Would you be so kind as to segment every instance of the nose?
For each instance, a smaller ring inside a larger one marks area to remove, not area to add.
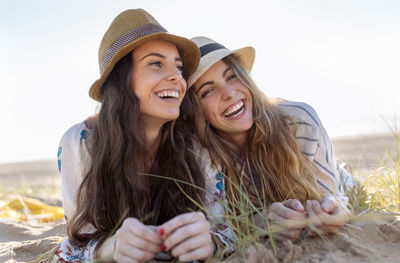
[[[225,85],[227,84],[223,85],[222,90],[221,88],[222,95],[222,99],[224,100],[228,100],[234,98],[235,94],[235,92],[234,88],[229,85]]]
[[[171,65],[168,70],[168,81],[179,81],[183,78],[182,73],[176,66],[175,64],[173,65]]]

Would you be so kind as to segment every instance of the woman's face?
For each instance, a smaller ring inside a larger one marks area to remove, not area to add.
[[[194,90],[200,102],[201,107],[209,123],[217,130],[219,134],[235,142],[246,137],[246,131],[250,129],[253,124],[252,107],[252,98],[249,90],[239,79],[234,72],[224,61],[220,60],[205,72],[194,84]]]
[[[175,45],[169,42],[160,40],[152,40],[136,48],[132,54],[133,61],[132,78],[132,84],[135,94],[139,100],[140,106],[141,120],[148,124],[159,123],[163,124],[168,121],[175,120],[180,114],[179,108],[185,94],[187,85],[185,80],[182,75],[183,67],[183,63],[181,58]]]

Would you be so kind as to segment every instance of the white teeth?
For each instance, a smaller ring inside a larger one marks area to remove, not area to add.
[[[230,116],[233,113],[237,111],[244,106],[244,105],[243,101],[240,101],[240,102],[228,110],[224,115],[226,117]]]
[[[163,98],[179,98],[179,93],[176,91],[163,91],[165,92],[160,92],[156,94],[158,97]]]

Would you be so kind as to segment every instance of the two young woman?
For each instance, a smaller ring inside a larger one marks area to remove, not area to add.
[[[102,103],[99,114],[71,128],[62,138],[59,150],[59,165],[62,176],[63,203],[68,224],[68,237],[57,250],[55,256],[64,261],[86,261],[94,258],[122,262],[142,262],[152,259],[169,260],[173,255],[183,261],[206,260],[214,251],[211,234],[219,237],[226,245],[231,246],[232,234],[228,226],[218,229],[207,220],[196,204],[201,204],[215,214],[223,216],[223,212],[216,199],[210,198],[200,188],[224,198],[225,183],[227,200],[234,203],[239,197],[232,184],[244,182],[252,202],[259,208],[261,201],[272,206],[267,215],[272,220],[297,219],[319,215],[335,219],[321,222],[321,232],[336,232],[344,222],[339,215],[343,212],[336,199],[345,200],[336,170],[329,140],[315,112],[305,104],[286,102],[274,104],[262,95],[248,75],[254,60],[254,49],[247,48],[233,52],[206,38],[194,39],[198,46],[189,40],[169,34],[152,16],[142,9],[126,11],[117,16],[104,36],[99,51],[100,78],[91,87],[89,96]],[[221,169],[205,168],[204,161],[195,154],[200,145],[194,144],[196,131],[200,142],[209,152],[212,164]],[[282,234],[292,238],[298,237],[301,226]],[[193,83],[189,96],[185,96],[186,91]],[[186,86],[185,76],[191,76]],[[333,194],[324,199],[326,193]]]

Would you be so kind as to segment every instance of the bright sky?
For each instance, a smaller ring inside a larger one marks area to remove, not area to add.
[[[98,0],[78,1],[28,0],[12,1],[0,0],[0,119],[2,123],[0,131],[0,163],[27,160],[55,158],[59,140],[69,127],[94,113],[97,105],[88,95],[89,86],[99,77],[97,54],[101,38],[114,17],[125,9],[142,7],[153,15],[169,32],[187,37],[206,35],[233,49],[249,45],[254,46],[257,54],[253,72],[254,79],[268,96],[308,102],[316,109],[328,132],[333,137],[391,131],[386,122],[393,126],[400,118],[400,1],[370,0],[288,0],[284,1],[258,0],[201,0],[196,1],[182,0],[165,1],[161,0],[116,0],[112,1]]]

